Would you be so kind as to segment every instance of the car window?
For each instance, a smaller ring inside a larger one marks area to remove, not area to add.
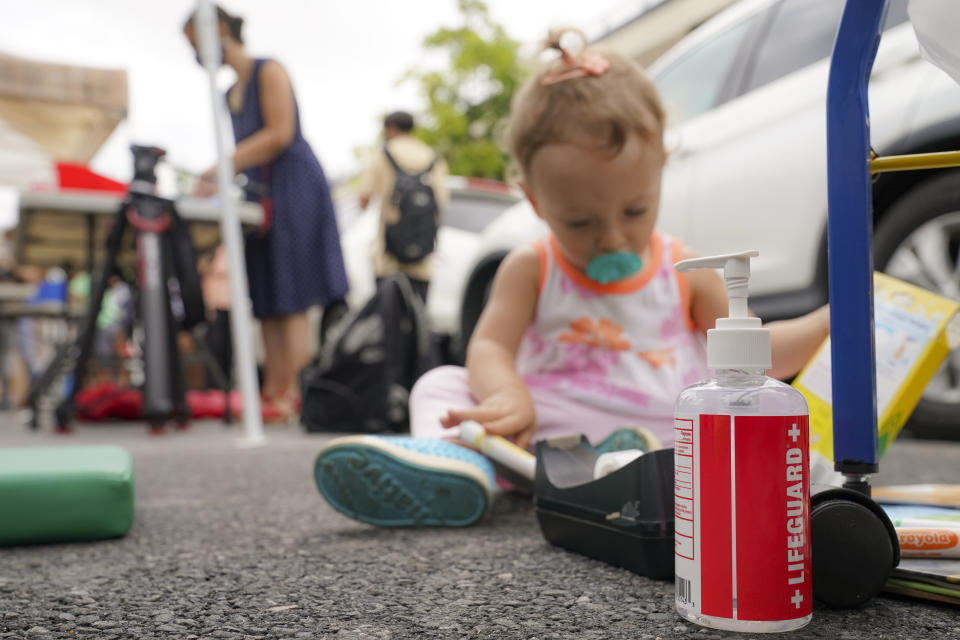
[[[738,23],[687,54],[659,73],[653,80],[659,91],[671,124],[676,124],[711,109],[717,104],[732,66],[757,16]]]
[[[884,26],[884,30],[889,29],[900,24],[907,21],[909,16],[907,10],[908,0],[889,0],[886,19]]]
[[[448,226],[475,233],[479,233],[501,213],[508,207],[514,204],[513,200],[479,194],[466,194],[454,192],[443,211],[441,220],[442,224]]]
[[[761,45],[755,56],[752,70],[748,75],[746,91],[751,91],[831,55],[844,4],[837,0],[786,0],[778,7]],[[885,29],[901,23],[907,19],[906,6],[907,0],[893,0],[889,5]]]

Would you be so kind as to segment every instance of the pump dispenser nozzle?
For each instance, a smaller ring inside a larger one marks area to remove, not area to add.
[[[728,318],[717,318],[716,327],[707,332],[707,366],[712,369],[740,369],[757,368],[768,369],[772,367],[769,330],[763,328],[759,318],[750,317],[747,304],[750,269],[750,259],[759,255],[757,249],[738,253],[726,254],[685,260],[675,264],[676,269],[681,272],[703,268],[722,269],[728,297]]]

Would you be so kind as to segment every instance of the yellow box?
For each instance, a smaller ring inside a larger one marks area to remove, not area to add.
[[[956,302],[876,271],[874,275],[875,337],[877,382],[878,456],[882,454],[899,433],[919,400],[927,384],[934,375],[950,351],[960,345],[960,305]],[[829,461],[833,461],[833,438],[831,394],[831,354],[829,337],[792,384],[804,394],[809,406],[811,451]]]

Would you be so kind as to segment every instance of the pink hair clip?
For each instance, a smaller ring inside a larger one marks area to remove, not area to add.
[[[610,63],[605,56],[595,52],[585,52],[578,63],[575,57],[568,51],[564,49],[561,52],[561,58],[567,67],[545,74],[541,80],[542,85],[550,85],[573,78],[589,76],[601,76],[609,70]]]

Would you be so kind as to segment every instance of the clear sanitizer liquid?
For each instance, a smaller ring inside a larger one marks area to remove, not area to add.
[[[731,308],[730,317],[717,320],[717,328],[708,332],[708,363],[715,377],[688,387],[678,397],[675,409],[675,545],[676,609],[683,618],[706,627],[743,632],[785,632],[805,626],[812,618],[812,583],[810,555],[808,409],[804,397],[796,389],[763,374],[771,366],[769,332],[746,313],[746,283],[749,273],[749,259],[755,252],[684,261],[676,266],[681,270],[703,267],[724,268]]]

